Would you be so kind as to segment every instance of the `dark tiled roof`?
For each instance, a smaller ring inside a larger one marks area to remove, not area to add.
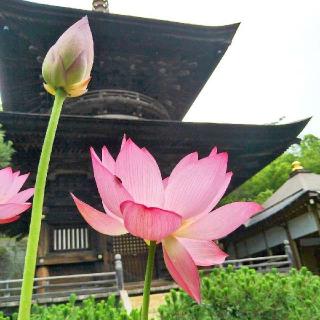
[[[248,223],[247,222],[246,227],[250,227],[260,222],[272,217],[274,215],[290,206],[293,202],[300,198],[303,195],[309,191],[307,190],[302,189],[298,191],[287,197],[283,199],[277,203],[267,208],[260,213],[250,219]]]
[[[37,4],[20,0],[0,1],[0,90],[5,111],[47,113],[51,106],[51,97],[42,89],[41,68],[42,61],[46,53],[63,31],[82,16],[88,15],[95,43],[95,60],[90,90],[111,89],[126,90],[146,95],[161,103],[166,109],[171,119],[176,120],[182,119],[221,59],[230,44],[239,24],[214,27],[199,26],[119,15]]]
[[[123,133],[125,133],[136,141],[139,145],[147,147],[155,156],[159,162],[164,175],[168,175],[173,167],[182,156],[194,151],[199,151],[201,156],[207,155],[213,146],[217,146],[220,151],[227,151],[229,155],[229,170],[234,172],[230,190],[235,188],[251,177],[287,149],[287,147],[296,141],[296,137],[307,124],[308,120],[301,121],[283,125],[247,125],[179,122],[169,121],[141,120],[108,119],[80,116],[62,116],[58,129],[55,149],[68,153],[73,152],[86,154],[89,146],[100,147],[105,144],[110,146],[112,152],[117,153]],[[31,162],[35,164],[41,146],[48,119],[47,115],[24,114],[1,112],[0,121],[7,132],[7,137],[12,140],[17,151],[15,158],[18,159],[20,155],[29,156]]]

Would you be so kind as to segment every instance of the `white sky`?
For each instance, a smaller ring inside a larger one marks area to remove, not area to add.
[[[194,121],[240,123],[254,123],[261,124],[273,122],[284,116],[283,122],[289,122],[310,116],[314,117],[303,133],[320,134],[320,0],[200,0],[194,1],[170,0],[153,1],[147,0],[109,0],[110,13],[113,13],[204,25],[220,25],[238,22],[242,23],[228,51],[202,91],[184,120]],[[91,9],[92,0],[35,0],[35,2],[87,9]]]

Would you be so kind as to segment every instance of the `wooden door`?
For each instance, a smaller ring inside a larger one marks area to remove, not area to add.
[[[148,248],[145,242],[141,239],[128,234],[116,237],[113,237],[113,254],[121,254],[122,258],[124,274],[124,282],[130,282],[143,281],[147,260],[148,252]]]

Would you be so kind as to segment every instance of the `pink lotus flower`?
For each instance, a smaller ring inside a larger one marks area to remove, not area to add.
[[[211,212],[210,211],[219,201],[228,187],[232,174],[227,171],[227,153],[217,153],[217,148],[213,149],[209,156],[199,160],[196,152],[186,156],[177,164],[168,178],[162,180],[159,168],[154,158],[145,148],[141,149],[130,140],[124,138],[119,155],[115,161],[109,153],[107,147],[103,147],[101,161],[91,147],[91,154],[95,180],[106,213],[97,210],[73,196],[75,202],[84,219],[97,231],[107,235],[120,235],[129,232],[133,235],[148,240],[162,242],[163,252],[166,265],[173,279],[191,296],[200,303],[200,283],[197,266],[208,266],[222,263],[227,256],[213,241],[224,237],[244,223],[253,215],[261,210],[261,206],[251,202],[238,202],[226,205]]]
[[[20,172],[13,172],[11,168],[9,167],[0,170],[0,224],[12,222],[18,219],[20,214],[28,209],[31,205],[31,203],[25,202],[34,194],[34,188],[30,188],[23,191],[19,192],[21,188],[27,179],[29,174],[20,175]]]
[[[45,82],[44,87],[50,94],[55,95],[57,89],[62,87],[70,97],[75,97],[84,94],[87,90],[87,86],[90,80],[90,75],[93,63],[94,53],[93,44],[93,40],[87,17],[84,17],[74,24],[67,30],[65,31],[53,46],[49,50],[44,60],[42,68],[42,72]]]

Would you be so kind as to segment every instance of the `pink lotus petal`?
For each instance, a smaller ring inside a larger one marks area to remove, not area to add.
[[[227,173],[226,174],[227,166],[227,161],[228,157],[227,153],[223,153],[219,155],[223,155],[225,157],[225,161],[220,162],[220,166],[218,170],[214,179],[215,183],[211,190],[213,195],[212,199],[202,213],[193,215],[195,219],[197,219],[205,214],[206,214],[212,210],[218,203],[221,199],[230,183],[233,174],[231,172]],[[213,159],[215,159],[214,151],[216,151],[216,148],[214,148],[209,156]]]
[[[122,140],[120,150],[122,150],[125,145],[127,140],[126,135],[127,134],[124,134]]]
[[[28,189],[27,189],[18,193],[12,197],[12,198],[8,200],[8,202],[15,203],[24,203],[30,199],[33,196],[34,192],[34,188],[30,188]]]
[[[149,157],[150,161],[152,161],[157,168],[158,166],[158,165],[155,159],[149,151],[144,147],[140,149],[145,153],[145,155]]]
[[[20,215],[18,215],[9,219],[0,219],[0,224],[5,224],[13,222],[19,219],[20,217]]]
[[[216,156],[217,152],[217,147],[214,147],[211,151],[209,155],[209,157],[212,157]]]
[[[223,263],[228,255],[219,248],[213,241],[209,240],[198,240],[183,238],[177,238],[180,242],[190,254],[196,265],[201,266],[209,266]]]
[[[13,176],[12,170],[10,167],[6,167],[6,168],[0,170],[0,202],[1,204],[1,199],[3,198],[5,193],[6,193],[8,186],[10,186],[12,182]]]
[[[78,209],[82,216],[91,227],[97,231],[103,234],[113,236],[122,235],[128,233],[124,226],[120,221],[113,218],[104,213],[97,210],[75,197],[72,193],[71,195]]]
[[[5,167],[7,168],[0,169],[0,179],[1,179],[0,181],[4,181],[8,182],[9,181],[3,179],[7,179],[11,177],[13,173],[11,167]]]
[[[198,153],[196,152],[194,152],[187,155],[179,161],[172,171],[169,177],[169,180],[174,180],[179,173],[180,173],[191,165],[196,164],[198,161]]]
[[[141,203],[149,207],[162,207],[164,200],[164,188],[162,182],[161,174],[158,166],[156,162],[150,158],[150,154],[148,155],[130,140],[132,139],[128,139],[119,154],[116,160],[116,174],[121,180],[123,185],[137,203]]]
[[[121,217],[117,215],[116,215],[108,209],[106,205],[102,202],[104,210],[108,216],[109,216],[114,219],[119,220],[123,225],[123,218],[121,214]]]
[[[19,175],[20,172],[15,172],[13,175],[12,183],[8,186],[4,197],[7,201],[5,202],[9,202],[9,198],[10,199],[18,193],[29,176],[29,174]],[[15,202],[14,200],[13,202]]]
[[[194,239],[207,240],[214,240],[222,238],[226,236],[243,224],[247,222],[250,217],[262,210],[262,206],[253,202],[235,202],[221,207],[206,215],[193,223],[181,228],[176,232],[176,236]]]
[[[178,213],[182,215],[184,219],[186,219],[211,209],[212,200],[218,192],[222,178],[217,179],[217,177],[224,177],[226,168],[227,156],[225,153],[221,153],[214,157],[208,157],[200,160],[196,163],[185,167],[178,172],[175,176],[170,177],[168,185],[165,190],[165,204],[164,208]]]
[[[66,81],[67,84],[73,84],[78,83],[82,81],[88,77],[86,76],[88,67],[87,64],[87,59],[85,51],[83,50],[74,60],[72,64],[67,68],[67,72],[65,73]]]
[[[66,71],[71,66],[75,59],[80,53],[84,51],[87,58],[86,63],[87,66],[90,67],[90,70],[93,63],[93,40],[87,17],[83,17],[66,30],[60,37],[54,45],[57,51],[58,50],[60,55],[63,59],[63,64]],[[87,75],[90,75],[90,71]]]
[[[224,178],[220,179],[222,178],[220,177],[216,179],[219,180],[219,186],[217,183],[216,189],[215,187],[216,193],[214,197],[213,197],[212,201],[204,211],[198,215],[197,215],[190,219],[198,220],[205,215],[208,214],[208,211],[212,210],[219,202],[226,191],[229,185],[233,174],[232,172],[229,172],[224,175]],[[224,179],[224,181],[221,180]]]
[[[219,202],[225,193],[230,183],[233,173],[231,172],[229,172],[225,174],[224,178],[220,179],[221,183],[219,187],[217,189],[215,196],[209,206],[210,210],[214,208]]]
[[[169,181],[169,177],[168,177],[164,179],[163,178],[163,182],[164,190],[167,186]]]
[[[119,179],[115,176],[105,167],[97,156],[93,149],[94,148],[90,148],[94,175],[99,193],[105,206],[114,214],[122,218],[122,215],[120,209],[120,204],[124,201],[128,200],[132,200],[131,196],[124,187]]]
[[[33,188],[18,193],[22,186],[25,182],[29,174],[20,175],[20,171],[14,172],[8,167],[0,170],[0,224],[8,223],[14,221],[18,219],[20,214],[28,209],[31,205],[31,203],[25,203],[33,194]]]
[[[102,163],[110,172],[114,174],[115,170],[115,161],[109,152],[106,146],[105,145],[102,149]]]
[[[168,237],[162,242],[164,259],[166,266],[174,281],[194,299],[200,304],[201,299],[200,292],[200,281],[197,268],[191,256],[185,248],[179,241],[179,240],[173,237]]]
[[[181,224],[181,217],[175,213],[157,208],[149,208],[143,205],[135,203],[131,201],[126,201],[121,204],[121,209],[123,216],[124,220],[124,224],[128,231],[135,236],[145,239],[145,240],[160,241],[167,236],[179,228]]]
[[[16,203],[7,203],[5,204],[0,204],[0,220],[2,220],[11,219],[25,211],[31,206],[31,203],[22,203],[24,204]]]

